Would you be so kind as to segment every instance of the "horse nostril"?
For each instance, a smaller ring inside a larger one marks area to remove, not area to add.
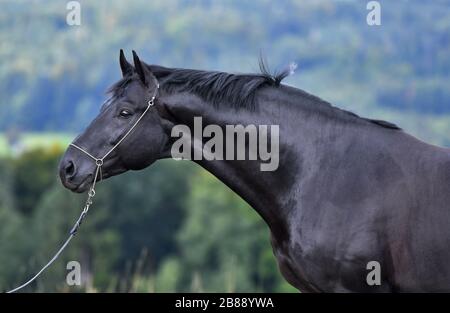
[[[75,174],[76,170],[75,165],[72,160],[68,161],[65,167],[65,170],[66,178],[72,178]]]

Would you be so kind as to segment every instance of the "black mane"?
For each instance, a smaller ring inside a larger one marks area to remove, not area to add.
[[[243,107],[250,109],[255,109],[255,92],[260,88],[264,86],[280,86],[281,81],[292,73],[295,68],[292,65],[280,72],[271,74],[264,62],[260,59],[259,64],[260,70],[260,74],[233,74],[224,72],[174,68],[170,68],[154,65],[146,65],[160,82],[160,87],[167,92],[191,92],[197,94],[205,100],[217,106],[225,103],[230,106],[236,109]],[[367,121],[371,123],[385,128],[396,129],[401,129],[396,125],[389,122],[360,117],[355,113],[337,108],[317,97],[309,94],[303,91],[304,94],[320,102],[328,104],[329,106],[356,118]],[[108,89],[108,93],[112,95],[105,103],[104,107],[113,100],[123,94],[129,82],[133,80],[134,75],[129,75],[120,80]]]
[[[264,62],[260,61],[260,67],[261,73],[257,74],[234,74],[216,71],[209,71],[186,69],[168,69],[156,66],[151,66],[151,69],[161,83],[161,88],[169,92],[176,90],[180,92],[185,91],[195,93],[207,101],[215,105],[219,105],[224,103],[235,108],[245,107],[250,108],[254,108],[255,100],[255,91],[264,86],[279,86],[282,80],[291,74],[291,69],[289,68],[271,75]]]

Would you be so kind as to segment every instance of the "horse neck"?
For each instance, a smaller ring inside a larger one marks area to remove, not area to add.
[[[256,108],[252,110],[245,108],[234,109],[223,105],[215,106],[190,93],[167,95],[162,99],[170,114],[171,124],[186,124],[193,134],[193,117],[202,117],[203,127],[209,124],[219,125],[223,129],[228,125],[279,125],[279,165],[276,171],[260,171],[260,161],[222,161],[194,160],[200,165],[218,178],[250,204],[263,218],[270,227],[275,238],[285,238],[287,231],[287,217],[297,209],[295,194],[299,192],[299,185],[307,183],[308,177],[312,177],[321,171],[321,164],[328,158],[333,158],[340,150],[336,148],[345,136],[348,142],[358,140],[358,132],[363,130],[354,131],[361,123],[350,123],[348,114],[298,89],[283,86],[264,88],[256,92]]]
[[[202,117],[203,128],[212,124],[217,125],[225,131],[227,125],[254,125],[258,127],[266,124],[270,130],[273,124],[280,127],[279,158],[278,168],[274,171],[261,171],[261,160],[217,160],[209,161],[204,158],[194,161],[218,178],[246,201],[259,213],[269,226],[275,238],[285,238],[287,230],[286,223],[290,200],[288,196],[295,180],[296,170],[296,157],[288,142],[283,142],[282,128],[280,118],[283,114],[277,111],[281,108],[275,104],[270,103],[272,99],[257,99],[256,109],[241,108],[233,109],[225,104],[216,106],[201,99],[197,96],[189,93],[166,95],[162,98],[169,121],[173,125],[187,125],[194,135],[194,118]],[[203,138],[203,144],[207,142],[209,138]],[[223,156],[227,155],[225,146]],[[193,149],[197,149],[196,145],[193,145]],[[170,137],[170,130],[167,131]]]

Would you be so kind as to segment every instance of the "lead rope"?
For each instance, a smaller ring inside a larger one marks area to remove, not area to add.
[[[80,215],[74,225],[70,231],[69,236],[60,248],[56,253],[45,266],[30,279],[26,282],[18,287],[6,292],[9,293],[13,293],[27,286],[31,283],[55,261],[63,251],[75,235],[80,227],[82,222],[89,210],[89,209],[93,202],[93,198],[95,195],[95,185],[98,175],[101,171],[101,167],[104,162],[97,163],[97,160],[95,165],[97,165],[95,173],[93,182],[88,193],[88,196],[83,209]],[[100,178],[102,177],[100,173]]]
[[[72,143],[69,145],[79,150],[87,155],[95,161],[96,167],[93,182],[89,190],[87,199],[85,203],[84,207],[79,217],[70,231],[69,236],[67,239],[56,253],[45,266],[30,279],[26,282],[20,286],[6,292],[7,293],[13,293],[27,286],[31,283],[38,277],[56,260],[66,247],[75,235],[79,229],[82,223],[88,212],[90,207],[93,203],[93,199],[95,195],[95,187],[97,179],[100,173],[100,180],[102,180],[102,172],[101,168],[103,165],[103,161],[133,130],[141,120],[150,108],[150,107],[154,105],[154,101],[156,97],[157,92],[159,88],[159,83],[156,83],[156,89],[154,94],[150,100],[149,100],[146,108],[142,114],[129,130],[125,134],[102,158],[97,158],[95,157],[84,149]]]

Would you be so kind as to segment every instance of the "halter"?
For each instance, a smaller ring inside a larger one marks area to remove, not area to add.
[[[106,153],[103,157],[97,158],[87,151],[74,143],[70,143],[70,146],[75,148],[84,153],[92,159],[94,160],[96,167],[93,181],[88,193],[88,196],[82,211],[79,217],[70,231],[69,236],[64,243],[49,262],[36,274],[26,282],[18,287],[6,292],[9,293],[13,293],[25,287],[35,280],[37,277],[55,261],[66,247],[77,232],[88,212],[91,205],[92,205],[95,194],[95,186],[99,173],[101,181],[102,177],[101,168],[103,165],[105,160],[125,139],[136,127],[149,110],[154,104],[159,88],[159,84],[155,77],[154,79],[156,83],[156,88],[151,98],[147,103],[147,107],[141,115],[132,126],[118,142],[109,150]]]
[[[142,114],[136,121],[133,125],[117,143],[102,157],[101,158],[97,158],[95,157],[87,151],[79,146],[73,143],[70,144],[70,146],[74,147],[87,155],[94,160],[97,167],[97,173],[99,168],[103,165],[104,159],[108,157],[110,153],[114,151],[125,139],[134,129],[145,115],[150,108],[154,105],[154,101],[156,97],[159,87],[159,83],[156,84],[156,89],[153,95],[149,101],[148,100],[148,104],[146,108]],[[93,188],[95,184],[95,179],[93,184]]]

